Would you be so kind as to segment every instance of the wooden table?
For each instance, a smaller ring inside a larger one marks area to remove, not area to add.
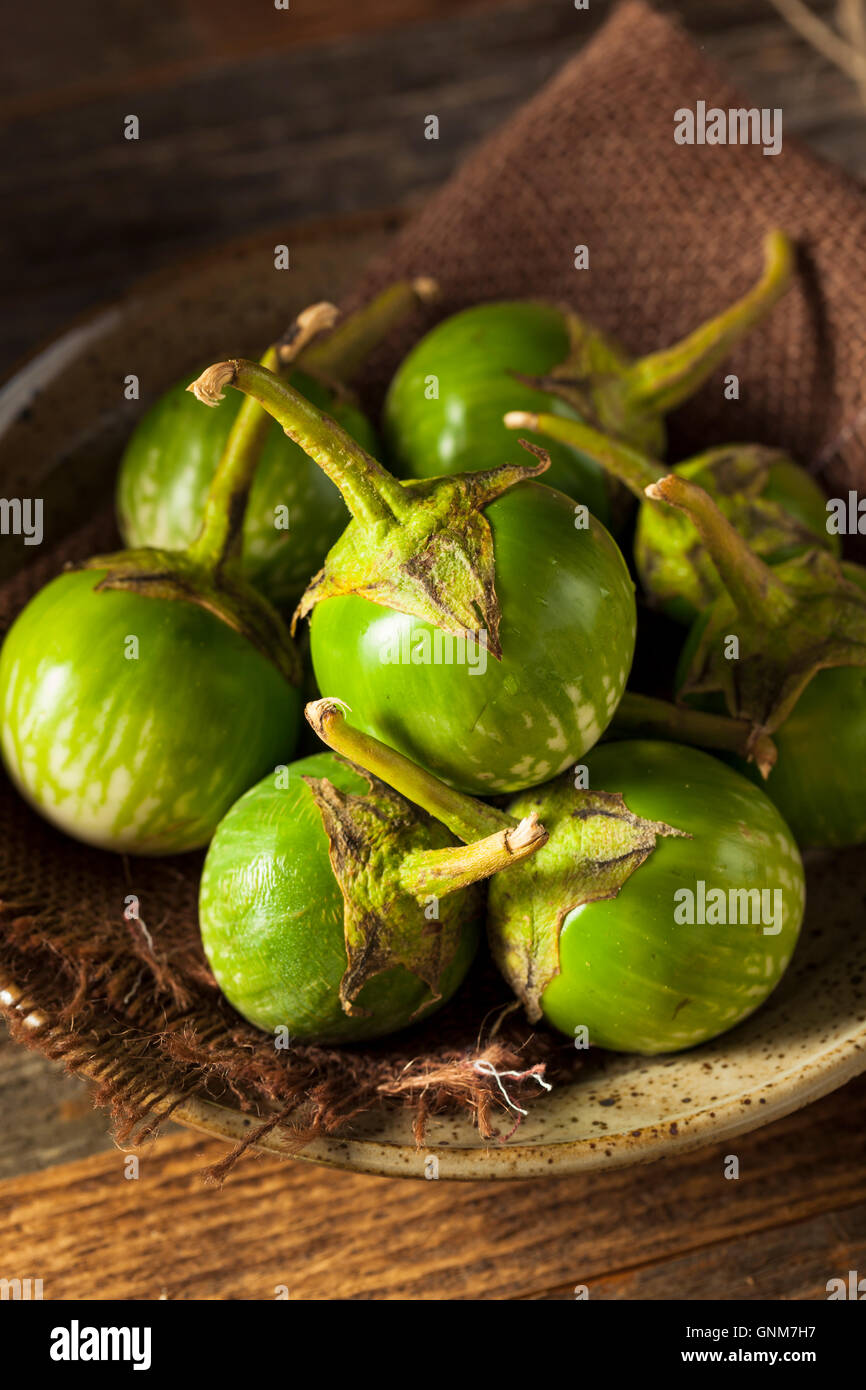
[[[866,1076],[807,1110],[739,1141],[645,1169],[513,1185],[408,1183],[251,1158],[219,1190],[203,1187],[197,1174],[220,1150],[171,1127],[142,1157],[134,1179],[81,1085],[0,1035],[0,1218],[4,1235],[0,1275],[43,1278],[46,1298],[267,1299],[283,1284],[294,1298],[442,1298],[569,1299],[581,1283],[598,1299],[825,1298],[827,1278],[866,1268]],[[598,0],[580,14],[562,0],[385,0],[364,7],[347,0],[291,0],[290,12],[213,0],[166,0],[153,12],[134,0],[115,0],[108,25],[103,5],[18,7],[0,59],[0,195],[4,208],[0,270],[5,308],[0,324],[0,373],[64,326],[68,319],[121,292],[143,273],[226,239],[280,222],[412,203],[443,180],[466,151],[536,89],[601,21],[610,7]],[[786,130],[866,178],[866,113],[853,86],[795,36],[763,0],[682,0],[675,6],[711,56],[727,66],[758,106],[784,106]],[[440,142],[413,138],[429,111],[441,116]],[[147,139],[124,142],[121,129],[126,115],[137,114]],[[739,1180],[723,1176],[727,1151],[740,1157]]]

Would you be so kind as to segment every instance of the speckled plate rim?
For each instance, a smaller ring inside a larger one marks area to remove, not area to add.
[[[522,1145],[512,1142],[475,1148],[440,1145],[423,1146],[350,1139],[315,1140],[299,1151],[292,1149],[290,1133],[277,1127],[254,1146],[260,1151],[381,1176],[424,1178],[426,1158],[434,1154],[438,1163],[437,1178],[456,1180],[511,1180],[614,1169],[658,1160],[742,1135],[790,1114],[823,1097],[866,1070],[866,1035],[863,1030],[844,1044],[837,1044],[826,1056],[724,1103],[705,1107],[671,1119],[663,1126],[646,1127],[639,1131],[608,1132],[598,1138]],[[246,1137],[255,1121],[216,1103],[196,1098],[177,1107],[172,1116],[191,1128],[235,1142]]]
[[[477,1145],[434,1143],[424,1146],[366,1137],[318,1139],[297,1150],[292,1130],[279,1126],[254,1143],[256,1151],[378,1176],[428,1178],[427,1159],[437,1157],[437,1178],[448,1180],[508,1180],[611,1169],[652,1162],[745,1134],[807,1106],[866,1071],[866,1019],[807,1061],[799,1061],[767,1082],[710,1105],[667,1116],[663,1124],[605,1132],[592,1139]],[[0,384],[0,430],[86,346],[116,325],[128,306],[144,292],[162,290],[192,270],[271,242],[273,233],[260,233],[209,251],[194,262],[186,260],[141,278],[124,298],[74,318],[65,331],[18,363]],[[233,1144],[247,1137],[258,1121],[240,1111],[202,1097],[164,1096],[155,1108],[190,1129]],[[298,237],[347,236],[358,230],[389,229],[404,218],[401,209],[382,214],[336,219],[332,222],[303,224],[294,229]],[[28,1008],[16,982],[0,978],[0,1003],[14,1007],[35,1027],[45,1020]],[[85,1066],[79,1074],[99,1078]]]
[[[431,1176],[426,1162],[432,1155],[437,1159],[436,1179],[457,1181],[514,1180],[616,1169],[640,1163],[649,1163],[748,1133],[809,1105],[866,1071],[866,1024],[861,1024],[809,1063],[795,1066],[771,1081],[719,1103],[668,1118],[664,1124],[630,1131],[608,1132],[598,1138],[525,1144],[507,1143],[473,1147],[442,1144],[421,1145],[363,1139],[339,1138],[313,1140],[299,1150],[293,1131],[279,1125],[253,1144],[258,1152],[372,1175],[420,1179]],[[203,1097],[163,1095],[154,1110],[195,1131],[234,1144],[249,1137],[257,1119]],[[0,978],[0,1004],[17,1009],[26,1023],[36,1029],[46,1022],[40,1011],[28,1008],[24,991],[7,978]],[[98,1081],[98,1073],[83,1066],[77,1073]]]

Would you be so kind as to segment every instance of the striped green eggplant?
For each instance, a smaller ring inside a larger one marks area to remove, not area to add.
[[[118,475],[116,500],[119,525],[126,546],[181,550],[193,542],[201,525],[208,489],[241,407],[241,397],[234,397],[221,412],[202,412],[187,390],[188,377],[161,396],[139,422],[125,449]],[[349,520],[339,490],[274,423],[264,416],[256,445],[261,453],[247,508],[243,537],[243,572],[275,605],[293,605]],[[293,365],[288,378],[299,391],[329,413],[368,451],[377,452],[376,433],[345,385],[379,341],[417,305],[434,299],[437,287],[431,279],[397,282],[298,354],[289,334],[262,359],[272,366]]]
[[[282,619],[245,578],[242,565],[243,515],[258,460],[257,437],[269,418],[252,402],[243,402],[208,492],[200,533],[185,551],[139,549],[93,558],[53,579],[19,614],[0,649],[0,747],[10,777],[36,809],[59,828],[87,843],[122,852],[161,855],[206,845],[221,817],[242,792],[295,749],[300,713],[300,660]],[[301,315],[291,341],[298,350],[335,316],[332,305],[316,305]]]
[[[546,453],[528,444],[533,462],[432,480],[398,481],[320,410],[260,365],[234,359],[211,367],[195,385],[203,402],[216,405],[229,385],[261,403],[339,486],[353,518],[299,604],[296,619],[311,613],[311,652],[319,690],[339,688],[373,734],[449,782],[480,794],[517,790],[551,777],[595,744],[612,717],[626,684],[634,649],[636,614],[633,585],[618,547],[601,523],[564,495],[535,481],[549,463]]]
[[[784,974],[797,942],[805,905],[804,871],[796,843],[770,798],[738,773],[699,749],[645,739],[604,745],[592,751],[580,769],[515,797],[501,811],[453,790],[348,723],[340,700],[325,698],[306,708],[307,717],[326,744],[407,796],[464,840],[536,820],[544,826],[547,838],[525,862],[491,880],[487,908],[488,939],[497,964],[533,1023],[544,1019],[578,1045],[649,1054],[678,1051],[704,1042],[737,1025],[764,1002]]]
[[[268,775],[241,798],[220,823],[208,852],[201,881],[199,912],[203,946],[223,994],[246,1019],[263,1030],[285,1030],[284,1046],[293,1039],[332,1044],[383,1036],[431,1014],[454,994],[473,960],[485,911],[479,881],[502,870],[508,873],[544,842],[545,832],[533,816],[525,826],[483,833],[476,843],[463,846],[442,825],[376,779],[329,753],[318,753]]]

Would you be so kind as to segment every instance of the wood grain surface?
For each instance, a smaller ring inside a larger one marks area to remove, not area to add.
[[[564,0],[296,0],[284,12],[267,0],[162,0],[157,10],[137,0],[46,2],[10,14],[0,50],[0,376],[80,313],[119,295],[141,276],[182,257],[272,225],[416,203],[447,176],[474,144],[513,112],[599,27],[613,6],[600,0],[581,12]],[[726,1146],[741,1160],[739,1180],[724,1179],[725,1150],[713,1148],[647,1169],[515,1185],[408,1183],[256,1159],[245,1162],[221,1191],[202,1186],[198,1173],[221,1149],[171,1127],[141,1156],[138,1180],[124,1178],[124,1156],[112,1147],[105,1116],[90,1106],[86,1087],[0,1036],[0,1277],[43,1277],[46,1298],[269,1299],[282,1284],[298,1299],[571,1299],[579,1283],[596,1299],[825,1298],[827,1279],[866,1266],[866,1077],[796,1116]],[[784,25],[767,0],[680,0],[667,4],[758,106],[783,106],[785,130],[866,179],[866,112],[853,85]],[[423,120],[430,112],[440,116],[441,140],[424,141]],[[122,138],[127,114],[140,117],[140,140]],[[816,0],[818,14],[832,13],[831,0]]]
[[[507,117],[595,32],[612,8],[612,0],[596,0],[583,12],[565,0],[375,0],[363,6],[344,0],[292,0],[290,11],[276,11],[269,0],[239,6],[224,0],[161,0],[158,18],[137,0],[112,4],[110,24],[100,4],[46,0],[46,6],[20,8],[0,54],[0,291],[6,309],[0,322],[0,374],[77,312],[118,294],[138,276],[191,252],[283,220],[293,221],[416,201],[446,178],[473,145]],[[785,26],[766,0],[677,0],[662,7],[680,14],[709,55],[727,67],[758,106],[783,106],[785,135],[798,134],[855,173],[866,175],[866,114],[852,83]],[[440,119],[440,139],[424,140],[423,119],[432,112]],[[129,113],[139,116],[140,139],[125,140],[122,123]],[[829,0],[818,0],[818,12],[830,13]]]
[[[221,1190],[201,1185],[200,1171],[221,1149],[190,1134],[168,1136],[141,1154],[138,1179],[124,1176],[125,1156],[115,1151],[0,1183],[0,1223],[4,1232],[3,1275],[43,1279],[46,1299],[270,1299],[281,1284],[297,1299],[512,1299],[573,1297],[576,1284],[587,1285],[590,1298],[826,1298],[826,1280],[864,1265],[866,1194],[862,1117],[866,1077],[801,1113],[734,1142],[638,1170],[510,1184],[414,1182],[357,1175],[256,1157],[241,1164]],[[733,1154],[739,1159],[739,1179],[725,1178],[726,1159]]]

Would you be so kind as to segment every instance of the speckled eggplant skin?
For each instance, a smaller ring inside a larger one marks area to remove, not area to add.
[[[128,546],[182,550],[196,538],[201,524],[207,492],[243,398],[230,391],[218,410],[204,410],[182,382],[168,391],[150,409],[134,431],[121,460],[116,497],[120,530]],[[295,602],[348,521],[348,513],[336,487],[276,423],[271,424],[249,497],[243,532],[243,564],[246,575],[272,603],[284,606]],[[377,453],[377,437],[368,420],[353,404],[299,370],[289,378],[296,388],[336,419],[368,452]],[[277,508],[288,508],[288,529],[274,525],[286,515]]]
[[[295,1039],[337,1044],[381,1036],[408,1025],[430,999],[428,987],[402,965],[368,979],[356,1002],[368,1015],[346,1015],[339,1002],[340,983],[347,964],[342,893],[330,863],[328,838],[319,808],[304,777],[326,778],[341,790],[362,796],[369,791],[369,780],[357,769],[328,752],[293,762],[280,779],[270,774],[248,791],[224,817],[209,848],[202,876],[199,909],[203,946],[221,989],[236,1010],[257,1027],[271,1031],[283,1025]],[[440,976],[441,1006],[453,995],[469,968],[477,946],[481,897],[475,890],[442,898],[438,911],[462,914],[462,930],[457,953]]]
[[[586,529],[577,529],[573,501],[540,483],[521,483],[484,509],[494,540],[496,590],[501,608],[502,661],[486,653],[486,671],[473,673],[469,664],[427,664],[410,658],[424,639],[435,654],[436,630],[428,623],[356,596],[327,598],[314,608],[311,625],[311,653],[318,685],[324,696],[337,695],[353,710],[353,722],[456,788],[479,795],[520,790],[554,776],[595,744],[610,721],[624,689],[633,657],[636,623],[634,588],[620,550],[602,525],[591,515]],[[382,655],[409,652],[410,660],[388,661]]]
[[[199,605],[116,590],[94,592],[105,572],[98,569],[64,573],[39,592],[16,619],[0,651],[0,709],[3,761],[15,785],[43,816],[69,835],[102,848],[134,854],[168,854],[206,846],[226,809],[269,768],[292,755],[300,717],[300,694],[253,644]],[[131,637],[137,640],[137,657],[128,656]]]

